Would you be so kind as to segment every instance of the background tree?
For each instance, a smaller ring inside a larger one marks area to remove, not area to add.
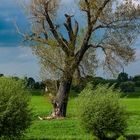
[[[27,86],[30,88],[34,88],[35,82],[35,80],[31,77],[29,77],[27,82]]]
[[[135,86],[140,87],[140,75],[137,75],[133,77],[133,81],[135,82]]]
[[[27,78],[29,77],[24,77],[24,83],[27,88],[29,88],[33,89],[35,85],[35,80],[31,77]]]
[[[128,81],[128,74],[124,72],[121,72],[118,76],[117,80],[119,81],[117,82],[124,82]]]
[[[0,74],[0,77],[3,77],[4,75],[5,74]]]
[[[140,81],[140,75],[137,75],[133,77],[133,81],[135,82]]]
[[[79,28],[81,28],[78,22],[74,17],[74,15],[68,15],[68,13],[63,13],[66,19],[65,23],[63,25],[59,25],[57,20],[61,12],[57,11],[65,6],[58,0],[32,0],[31,3],[30,12],[32,16],[32,35],[23,35],[26,39],[31,41],[33,46],[37,46],[33,50],[40,60],[41,66],[49,69],[57,75],[60,80],[60,85],[54,103],[57,110],[57,115],[54,111],[55,117],[66,117],[66,111],[71,84],[75,71],[80,65],[87,51],[91,49],[95,52],[94,55],[95,60],[99,58],[101,63],[103,64],[104,69],[113,73],[117,71],[124,64],[126,65],[134,60],[134,49],[131,47],[138,34],[140,30],[140,25],[139,21],[140,13],[140,9],[133,5],[132,0],[124,0],[121,2],[118,0],[80,0],[79,3],[81,13],[84,13],[84,17],[86,20],[83,31],[82,36],[79,32]],[[100,34],[98,38],[97,40],[94,35]],[[78,41],[79,35],[81,39],[79,44]],[[53,54],[52,58],[49,56]],[[49,52],[54,51],[51,53]]]

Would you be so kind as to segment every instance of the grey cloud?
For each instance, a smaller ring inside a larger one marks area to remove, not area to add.
[[[39,65],[38,65],[36,57],[32,55],[32,53],[31,48],[27,47],[10,47],[6,48],[4,47],[0,47],[0,73],[2,73],[6,75],[11,75],[24,76],[26,75],[34,77],[37,79],[39,79]]]

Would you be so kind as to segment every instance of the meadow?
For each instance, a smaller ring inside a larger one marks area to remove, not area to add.
[[[25,134],[24,138],[27,139],[37,139],[56,140],[88,140],[93,139],[92,135],[85,132],[80,126],[79,119],[78,121],[77,106],[78,106],[77,101],[77,97],[75,96],[76,97],[71,96],[69,100],[68,108],[67,112],[67,116],[65,119],[59,120],[40,120],[39,121],[38,116],[46,116],[50,114],[52,109],[51,103],[49,101],[47,97],[48,96],[40,95],[33,95],[31,101],[31,106],[33,109],[34,116],[34,120],[31,126],[27,131]],[[140,89],[138,89],[133,93],[125,94],[121,99],[120,101],[122,104],[126,109],[128,113],[128,127],[126,132],[125,135],[126,136],[133,140],[136,137],[137,140],[140,135]],[[73,95],[77,93],[71,92],[71,95]]]

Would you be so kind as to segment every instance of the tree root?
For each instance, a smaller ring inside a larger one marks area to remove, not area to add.
[[[49,115],[51,116],[46,116],[42,117],[38,116],[38,119],[41,120],[49,120],[60,119],[64,119],[64,117],[57,116]]]
[[[53,106],[53,110],[50,116],[46,116],[42,117],[38,116],[39,120],[47,120],[60,119],[64,119],[64,116],[63,118],[62,114],[60,110],[60,107],[56,97],[51,95],[50,93],[50,99]]]

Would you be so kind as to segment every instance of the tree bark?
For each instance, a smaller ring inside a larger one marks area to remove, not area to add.
[[[72,76],[70,79],[63,79],[60,83],[59,89],[57,94],[56,101],[56,109],[55,107],[56,113],[56,117],[66,117],[66,115],[68,100],[69,94],[72,80]]]
[[[55,118],[66,117],[67,106],[68,102],[69,94],[70,90],[73,77],[74,71],[75,71],[73,67],[71,67],[71,66],[70,63],[67,63],[65,69],[66,67],[64,74],[63,72],[63,77],[61,78],[57,94],[56,93],[56,97],[54,101],[52,102],[54,110],[52,114],[52,117]],[[67,64],[68,64],[70,65],[69,67]]]

